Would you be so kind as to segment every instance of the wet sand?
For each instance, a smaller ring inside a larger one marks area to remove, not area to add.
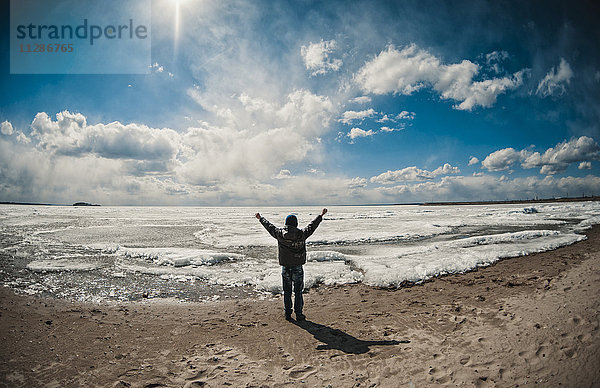
[[[21,387],[41,386],[158,387],[247,386],[416,387],[428,385],[470,386],[543,386],[590,387],[600,385],[600,226],[587,232],[588,240],[554,251],[501,261],[495,265],[464,274],[445,276],[423,284],[395,290],[377,289],[359,284],[311,289],[305,296],[307,321],[302,323],[284,321],[281,298],[180,304],[154,301],[96,305],[17,295],[0,286],[0,386]]]

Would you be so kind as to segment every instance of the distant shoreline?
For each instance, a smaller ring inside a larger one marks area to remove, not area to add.
[[[1,201],[0,200],[0,205],[15,205],[38,206],[66,206],[71,207],[76,206],[74,207],[84,206],[82,207],[88,206],[92,206],[96,207],[101,205],[97,204],[93,204],[85,202],[77,202],[70,205],[66,204],[57,204],[45,203],[23,202]]]
[[[485,205],[508,204],[519,204],[542,203],[574,202],[581,202],[600,201],[600,196],[591,196],[589,197],[575,197],[553,198],[539,199],[517,200],[484,201],[471,201],[443,202],[426,202],[419,205],[423,206],[435,206],[458,205]]]
[[[72,205],[60,204],[40,203],[26,202],[20,202],[4,201],[0,201],[0,204],[5,205],[19,205],[38,206],[70,206]]]
[[[558,203],[563,202],[583,202],[600,201],[600,196],[587,196],[583,197],[563,197],[536,199],[500,200],[478,201],[446,201],[402,203],[359,204],[338,204],[330,206],[406,206],[410,205],[427,206],[443,206],[466,205],[489,205],[512,204]],[[39,206],[100,206],[102,205],[90,204],[80,205],[80,203],[70,204],[60,204],[44,203],[26,202],[0,201],[0,205],[16,205]],[[176,207],[179,205],[113,205],[116,206],[146,206],[150,207],[163,206],[172,206]],[[195,205],[181,205],[181,207],[221,207],[222,205],[209,206]],[[318,206],[316,205],[298,205],[301,206]],[[278,206],[293,206],[291,205],[275,205]],[[236,206],[225,206],[228,207],[238,207]],[[258,206],[265,206],[263,205],[255,205]]]

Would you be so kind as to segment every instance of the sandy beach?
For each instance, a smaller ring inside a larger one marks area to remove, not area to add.
[[[281,299],[255,300],[251,299],[201,303],[180,303],[160,301],[95,305],[17,295],[7,288],[0,288],[0,327],[2,342],[0,357],[0,385],[10,387],[68,387],[72,386],[125,387],[279,386],[382,387],[439,385],[460,386],[542,386],[591,387],[600,385],[600,227],[595,227],[587,232],[588,240],[549,252],[501,261],[495,265],[464,274],[444,276],[420,285],[393,290],[372,288],[364,285],[324,286],[309,290],[305,296],[307,321],[300,323],[284,321]]]

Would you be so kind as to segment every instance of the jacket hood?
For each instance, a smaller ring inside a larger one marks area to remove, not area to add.
[[[285,225],[283,228],[283,236],[285,239],[294,240],[300,237],[302,237],[302,231],[295,226],[291,225]]]

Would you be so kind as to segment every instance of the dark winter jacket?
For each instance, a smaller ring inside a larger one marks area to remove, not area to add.
[[[260,222],[265,228],[278,242],[278,250],[279,264],[286,267],[302,265],[306,263],[306,247],[305,240],[312,235],[322,220],[322,216],[318,215],[310,224],[303,229],[299,229],[291,225],[286,225],[282,228],[278,228],[263,217],[260,218]]]

